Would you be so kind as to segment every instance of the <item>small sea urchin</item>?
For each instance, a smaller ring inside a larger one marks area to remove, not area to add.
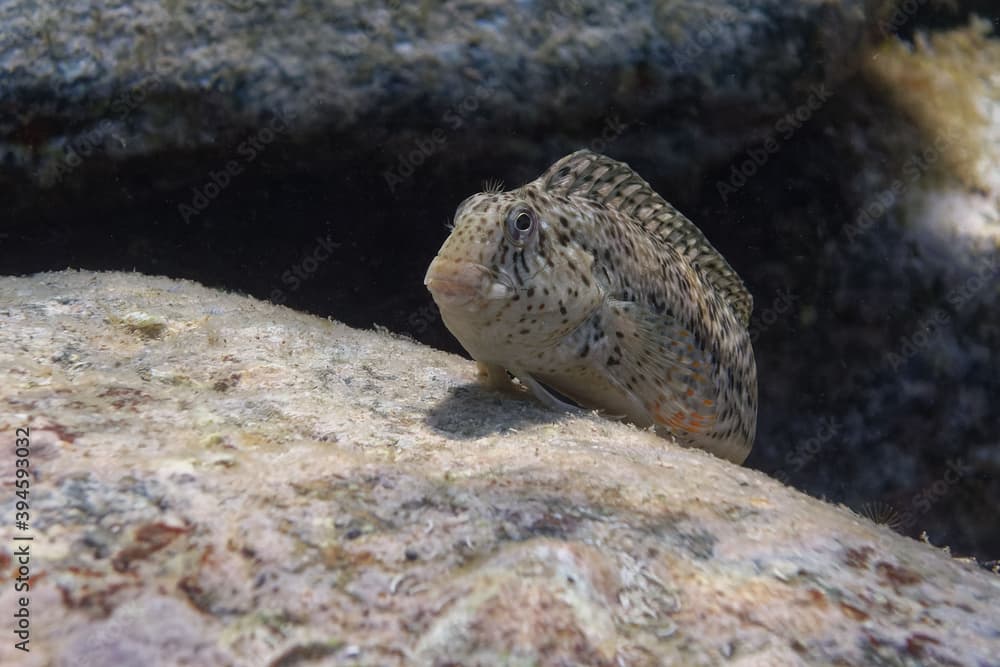
[[[900,514],[890,505],[882,501],[875,501],[863,504],[858,512],[858,514],[877,524],[886,526],[892,530],[899,532],[903,526]]]

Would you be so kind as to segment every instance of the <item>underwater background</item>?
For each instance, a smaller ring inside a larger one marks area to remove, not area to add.
[[[0,5],[0,275],[17,275],[69,268],[130,271],[190,279],[364,328],[378,325],[440,349],[460,353],[422,282],[458,203],[495,178],[515,188],[573,149],[588,148],[627,162],[701,229],[745,281],[756,302],[750,326],[760,378],[757,440],[747,464],[812,495],[841,503],[899,531],[988,564],[1000,557],[1000,43],[996,2],[747,0],[675,1],[374,2],[218,0],[214,2],[41,3],[11,0]]]

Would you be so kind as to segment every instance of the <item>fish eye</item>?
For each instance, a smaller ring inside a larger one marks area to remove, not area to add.
[[[529,213],[525,212],[521,212],[514,221],[514,225],[516,230],[523,233],[530,231],[533,221]]]
[[[537,226],[537,221],[534,212],[529,208],[523,205],[518,205],[511,209],[507,216],[506,233],[509,240],[515,245],[520,246],[524,244],[533,233]]]

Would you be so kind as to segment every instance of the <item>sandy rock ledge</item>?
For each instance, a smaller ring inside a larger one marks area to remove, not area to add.
[[[476,387],[472,363],[384,333],[360,331],[262,302],[185,282],[136,274],[63,272],[0,280],[0,437],[4,455],[0,566],[13,572],[14,428],[28,426],[31,434],[31,654],[16,652],[5,628],[0,663],[30,665],[292,665],[375,664],[798,665],[995,665],[1000,654],[1000,577],[743,468],[592,416],[558,416],[527,401],[491,394]],[[16,600],[10,581],[0,590],[0,614],[9,626]]]

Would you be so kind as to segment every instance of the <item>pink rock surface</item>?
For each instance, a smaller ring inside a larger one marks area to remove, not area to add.
[[[10,575],[0,592],[0,616],[10,628],[17,603],[13,536],[31,534],[31,653],[18,652],[8,629],[0,649],[0,665],[274,665],[382,664],[793,665],[800,664],[995,665],[1000,654],[1000,577],[741,467],[593,415],[559,415],[528,401],[487,392],[476,385],[474,363],[380,332],[363,331],[188,282],[133,274],[66,272],[0,280],[0,443],[4,452],[0,563]],[[14,527],[14,429],[30,428],[30,530]]]

